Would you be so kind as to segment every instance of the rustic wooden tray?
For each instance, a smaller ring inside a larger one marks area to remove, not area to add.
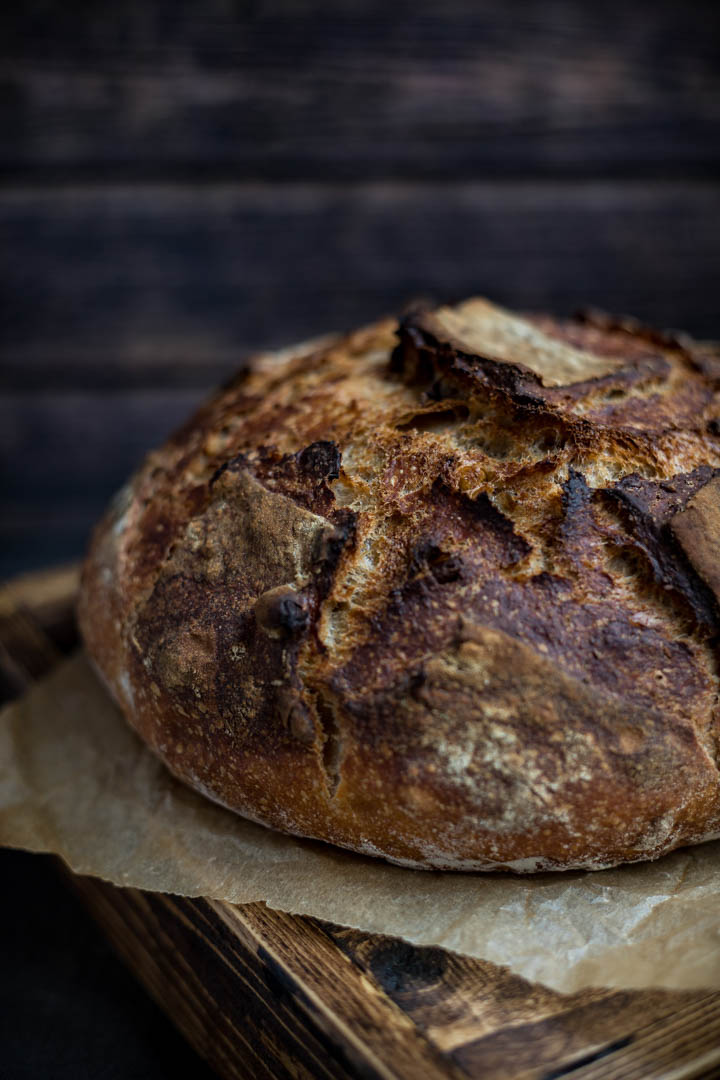
[[[437,1078],[558,1078],[620,1080],[650,1077],[668,1079],[720,1076],[720,992],[628,991],[591,990],[566,996],[529,983],[492,964],[465,959],[436,948],[417,948],[397,940],[353,931],[273,911],[260,904],[237,906],[210,900],[190,900],[120,888],[68,873],[68,879],[123,959],[202,1056],[225,1078]],[[23,691],[77,644],[72,607],[78,577],[73,567],[16,579],[0,589],[0,693],[5,699]]]

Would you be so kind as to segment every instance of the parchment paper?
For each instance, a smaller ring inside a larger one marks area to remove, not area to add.
[[[411,871],[326,846],[281,835],[246,821],[204,799],[173,779],[129,728],[97,680],[83,654],[78,654],[0,715],[0,844],[59,854],[73,870],[124,885],[191,896],[201,895],[237,903],[260,901],[284,911],[307,914],[347,926],[399,936],[419,945],[436,945],[504,965],[530,979],[567,993],[586,986],[699,988],[720,986],[720,841],[673,853],[659,861],[592,873],[576,872],[522,876]]]

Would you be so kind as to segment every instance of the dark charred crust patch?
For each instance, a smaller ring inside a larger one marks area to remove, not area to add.
[[[334,496],[327,482],[337,477],[340,463],[337,447],[331,441],[312,444],[297,454],[279,455],[271,448],[259,454],[257,462],[253,462],[253,468],[256,474],[270,489],[286,495],[302,506],[319,515],[327,516],[334,506]]]
[[[620,510],[628,527],[633,544],[646,558],[657,583],[678,593],[691,608],[698,623],[716,633],[720,630],[720,613],[715,597],[698,575],[688,560],[671,527],[672,518],[683,510],[691,498],[713,478],[720,475],[720,469],[702,466],[686,474],[680,474],[667,481],[651,481],[635,475],[628,476],[610,488],[605,489],[600,496]]]
[[[530,554],[531,546],[525,539],[516,532],[513,522],[494,505],[487,494],[483,492],[473,499],[464,493],[452,490],[440,479],[433,486],[432,493],[435,503],[445,502],[448,508],[452,507],[459,516],[465,527],[467,534],[471,537],[479,531],[492,533],[502,550],[507,566],[515,563]]]
[[[319,535],[313,557],[315,565],[324,572],[332,572],[336,566],[342,552],[348,544],[352,544],[355,534],[357,515],[352,510],[343,507],[333,511],[329,517],[332,528]]]
[[[339,475],[341,456],[340,450],[334,442],[326,440],[322,440],[311,444],[295,455],[300,474],[309,481],[319,483],[329,480],[337,479]]]
[[[269,635],[290,638],[303,633],[309,625],[311,615],[307,597],[287,585],[264,592],[258,599],[254,608],[254,615],[257,626]]]
[[[562,502],[565,518],[571,518],[578,514],[590,501],[591,492],[582,472],[570,466],[568,473],[568,477],[563,486]]]
[[[534,372],[513,363],[499,363],[489,357],[468,353],[452,340],[442,341],[433,330],[431,312],[419,312],[406,318],[400,325],[398,332],[400,343],[396,351],[395,366],[408,383],[436,385],[438,379],[456,372],[471,376],[504,392],[511,398],[521,404],[531,404],[538,400],[542,400],[540,379]]]
[[[720,475],[720,470],[707,466],[701,466],[691,472],[677,475],[668,480],[653,481],[634,474],[624,478],[607,491],[610,496],[628,508],[635,518],[649,524],[657,530],[668,522],[673,515],[684,509],[690,499],[715,476]]]
[[[309,445],[295,454],[281,454],[272,445],[263,445],[251,452],[238,454],[218,467],[208,483],[213,488],[226,472],[250,471],[269,490],[286,495],[302,506],[320,515],[326,515],[333,509],[334,497],[328,483],[339,476],[341,457],[340,451],[336,444],[329,440],[320,440]]]
[[[462,576],[463,568],[463,561],[460,552],[447,552],[431,538],[427,538],[414,546],[410,553],[409,577],[414,578],[427,573],[431,575],[438,584],[447,584],[457,581]]]
[[[318,535],[312,557],[314,577],[313,585],[318,604],[322,603],[330,592],[339,563],[344,551],[354,545],[357,519],[357,514],[348,508],[338,508],[329,515],[329,527]],[[316,643],[322,649],[320,642],[316,636]]]
[[[422,330],[415,322],[422,320],[422,312],[415,312],[404,319],[400,324],[398,331],[399,343],[392,352],[389,364],[390,374],[402,376],[408,384],[427,384],[432,381],[436,372],[435,357],[437,343],[433,343],[429,348]]]
[[[428,341],[433,343],[439,369],[449,375],[464,376],[464,382],[474,383],[477,388],[488,387],[500,392],[517,405],[530,407],[551,403],[551,395],[543,390],[541,380],[534,372],[511,363],[498,361],[466,352],[460,349],[439,343],[432,335],[428,335]]]
[[[548,318],[534,317],[525,320],[550,338],[583,352],[617,361],[620,366],[614,371],[558,386],[546,386],[538,374],[522,364],[469,352],[449,335],[444,339],[438,336],[432,312],[416,313],[402,321],[398,333],[400,340],[393,364],[410,385],[425,385],[428,400],[441,401],[448,397],[496,394],[518,408],[557,418],[565,417],[580,435],[596,428],[653,432],[666,430],[680,419],[690,427],[710,401],[711,370],[720,373],[720,354],[675,342],[671,346],[663,334],[655,335],[619,319],[602,328],[588,319],[562,322]],[[685,360],[688,379],[668,403],[663,394],[673,367],[660,350],[672,347]],[[646,393],[641,399],[632,394],[639,389]],[[698,379],[691,371],[701,372],[706,378]]]
[[[567,478],[562,485],[562,519],[559,526],[558,539],[568,560],[573,566],[575,571],[581,571],[591,551],[597,532],[592,510],[593,493],[587,484],[584,473],[570,466]]]

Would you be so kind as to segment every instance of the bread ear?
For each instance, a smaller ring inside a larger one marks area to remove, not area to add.
[[[695,570],[712,592],[720,606],[720,475],[711,480],[690,499],[686,507],[673,518],[671,526],[673,532]]]
[[[612,374],[623,364],[622,358],[598,355],[585,349],[579,349],[548,335],[531,322],[494,304],[483,298],[473,298],[453,308],[442,307],[424,317],[424,326],[441,342],[446,342],[460,351],[490,360],[518,366],[535,375],[544,387],[563,387]]]

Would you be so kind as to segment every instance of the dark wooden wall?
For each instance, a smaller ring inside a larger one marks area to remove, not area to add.
[[[480,290],[508,304],[567,313],[588,302],[708,336],[720,336],[720,6],[716,2],[489,0],[319,0],[79,3],[29,0],[3,5],[0,21],[0,574],[78,555],[92,519],[144,450],[163,436],[212,385],[236,368],[247,351],[370,320],[421,293],[451,299]]]

